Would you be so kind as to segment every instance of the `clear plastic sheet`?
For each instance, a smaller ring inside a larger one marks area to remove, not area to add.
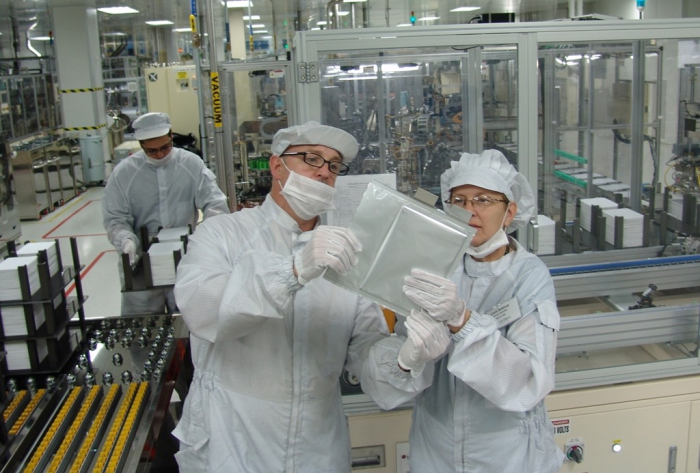
[[[337,285],[368,298],[400,314],[406,315],[418,307],[402,293],[403,280],[414,267],[450,278],[476,231],[464,222],[441,212],[379,183],[371,182],[368,186],[350,224],[349,228],[362,244],[363,250],[356,255],[359,261],[345,277],[332,270],[326,271],[324,277]]]

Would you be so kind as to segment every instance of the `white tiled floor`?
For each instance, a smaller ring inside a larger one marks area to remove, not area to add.
[[[80,261],[82,266],[81,277],[84,295],[88,298],[84,306],[85,318],[113,317],[120,316],[120,285],[117,267],[118,256],[113,246],[109,243],[102,222],[102,199],[104,187],[90,187],[87,191],[46,215],[37,221],[21,221],[21,236],[17,239],[17,243],[58,240],[64,266],[73,266],[70,244],[70,237],[76,237]],[[68,295],[74,295],[74,288],[72,284],[67,288]]]

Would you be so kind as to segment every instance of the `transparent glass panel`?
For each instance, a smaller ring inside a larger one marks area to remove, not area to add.
[[[397,189],[410,194],[420,187],[440,195],[440,174],[465,151],[478,152],[486,148],[499,148],[517,165],[517,74],[516,47],[512,45],[469,48],[455,53],[454,49],[426,48],[420,52],[399,50],[387,52],[364,51],[360,54],[342,54],[320,60],[321,114],[324,123],[342,128],[354,135],[360,143],[360,154],[351,164],[351,174],[364,174],[391,172],[397,174]]]
[[[10,86],[10,106],[13,124],[14,133],[14,137],[21,137],[28,134],[27,124],[25,118],[25,110],[24,97],[22,93],[22,79],[18,78],[13,78],[9,80]]]
[[[234,165],[241,170],[241,181],[236,185],[238,207],[258,205],[271,188],[271,179],[269,171],[269,158],[272,139],[277,130],[288,126],[287,113],[287,84],[284,70],[247,70],[233,70],[227,75],[229,79],[230,101],[229,108],[233,134]]]
[[[547,44],[540,46],[539,60],[540,108],[543,117],[540,150],[542,161],[539,167],[539,187],[542,192],[541,208],[544,215],[562,222],[564,228],[570,227],[573,218],[578,217],[576,204],[579,199],[604,197],[624,207],[639,209],[659,180],[659,133],[662,117],[668,116],[662,105],[659,85],[665,76],[661,64],[670,63],[665,49],[657,40],[623,43]],[[595,238],[587,241],[585,225],[582,239],[593,249],[606,249],[608,245],[596,243]],[[644,51],[643,57],[634,59],[636,50]],[[570,247],[562,245],[563,252]]]

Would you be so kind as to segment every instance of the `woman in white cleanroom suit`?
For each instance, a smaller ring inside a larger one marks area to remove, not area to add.
[[[488,150],[479,155],[463,154],[441,177],[441,189],[447,212],[461,207],[473,213],[468,224],[477,230],[469,248],[450,280],[416,269],[405,279],[404,294],[423,309],[413,311],[404,324],[408,336],[385,339],[373,347],[371,354],[372,374],[363,383],[363,389],[375,399],[382,398],[382,407],[391,408],[416,396],[410,440],[410,471],[489,473],[499,472],[518,473],[558,472],[564,456],[555,444],[543,399],[554,387],[555,372],[554,365],[559,316],[552,280],[545,265],[506,233],[525,226],[535,209],[534,195],[525,178],[498,151]],[[419,393],[412,392],[405,380],[405,370],[416,376],[434,363],[434,375],[431,386]]]

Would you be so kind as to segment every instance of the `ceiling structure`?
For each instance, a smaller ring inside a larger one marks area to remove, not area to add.
[[[130,38],[140,38],[147,42],[155,35],[171,34],[173,29],[183,29],[189,26],[191,0],[0,0],[0,57],[12,57],[16,51],[29,52],[24,48],[28,38],[45,38],[51,34],[55,37],[51,24],[51,8],[57,5],[73,5],[79,3],[98,8],[117,6],[129,6],[139,13],[116,15],[98,12],[98,22],[100,33],[103,37],[126,35]],[[330,2],[330,10],[340,12],[339,23],[341,28],[364,27],[396,27],[400,25],[410,25],[410,19],[413,13],[416,26],[427,25],[467,23],[479,15],[494,13],[512,13],[524,20],[549,20],[568,16],[569,0],[382,0],[352,1],[335,0]],[[328,20],[329,0],[250,0],[251,7],[243,7],[243,15],[251,13],[255,19],[249,21],[248,25],[259,25],[254,28],[254,39],[269,39],[273,31],[279,36],[293,37],[293,31],[329,27],[322,23]],[[221,0],[214,0],[215,17],[223,32],[226,17],[225,8]],[[149,26],[145,21],[166,20],[173,23],[166,26]],[[42,50],[38,41],[32,40],[30,44],[43,54],[51,55],[45,46]],[[478,11],[452,12],[456,7],[478,7]],[[187,31],[173,34],[188,35]]]

